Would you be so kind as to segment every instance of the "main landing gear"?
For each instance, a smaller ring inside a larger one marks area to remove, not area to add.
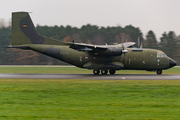
[[[100,70],[93,70],[94,75],[98,75],[100,72]]]
[[[159,75],[161,75],[162,74],[162,70],[158,70],[155,72]]]
[[[106,75],[108,72],[108,70],[101,70],[101,74],[104,75]],[[100,70],[93,70],[94,75],[98,75],[100,72]],[[109,73],[113,75],[113,73],[114,75],[116,71],[111,69],[110,71],[109,69]]]

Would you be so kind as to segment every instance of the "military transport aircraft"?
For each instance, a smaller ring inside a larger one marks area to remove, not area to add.
[[[40,53],[47,55],[60,60],[76,66],[81,68],[92,69],[94,74],[97,75],[101,72],[104,76],[109,71],[110,74],[115,74],[116,70],[142,70],[155,71],[159,76],[162,72],[162,70],[170,68],[176,65],[176,62],[172,59],[168,57],[165,53],[159,50],[151,49],[143,49],[139,44],[137,48],[131,47],[136,43],[132,42],[125,42],[121,44],[111,45],[93,45],[80,43],[70,42],[63,42],[43,36],[39,35],[36,30],[30,17],[28,12],[13,12],[12,15],[12,40],[10,48],[18,48],[28,50],[33,50]]]

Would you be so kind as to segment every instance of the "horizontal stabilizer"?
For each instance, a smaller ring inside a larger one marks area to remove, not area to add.
[[[28,50],[31,49],[27,46],[8,46],[5,48],[16,48]]]

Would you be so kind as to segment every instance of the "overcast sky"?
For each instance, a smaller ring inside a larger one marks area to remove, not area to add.
[[[180,0],[0,0],[0,18],[3,18],[8,21],[11,17],[11,12],[23,11],[32,12],[30,15],[36,27],[37,24],[42,25],[46,25],[51,26],[58,25],[58,26],[62,25],[64,26],[69,25],[75,27],[80,27],[83,25],[89,24],[101,26],[115,26],[119,25],[123,27],[130,24],[135,27],[139,27],[145,37],[149,30],[153,30],[158,40],[161,36],[163,32],[175,31],[176,35],[180,35]]]

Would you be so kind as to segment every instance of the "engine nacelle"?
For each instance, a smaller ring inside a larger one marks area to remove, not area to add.
[[[105,55],[114,56],[118,56],[122,54],[122,50],[123,49],[119,48],[111,47],[113,48],[108,48],[106,51]]]

